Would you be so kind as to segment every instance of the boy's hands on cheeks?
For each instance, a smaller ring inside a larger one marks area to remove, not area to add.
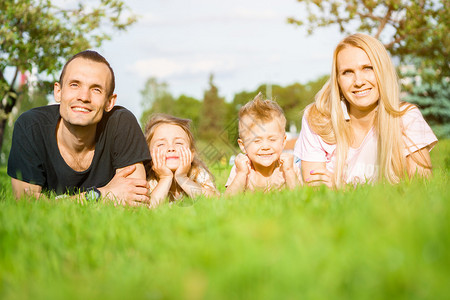
[[[236,172],[237,173],[244,174],[248,174],[250,171],[250,160],[247,155],[240,153],[236,156],[235,160]]]
[[[293,171],[294,157],[292,154],[284,153],[283,152],[280,156],[280,167],[282,172],[286,174],[286,172],[288,172]]]
[[[152,168],[156,174],[160,179],[165,178],[173,178],[173,172],[167,167],[166,162],[166,156],[165,152],[158,148],[154,148],[152,151],[151,156],[152,156],[153,164]]]
[[[291,154],[286,153],[282,153],[279,160],[280,162],[280,168],[283,173],[285,178],[286,184],[288,188],[292,189],[301,184],[301,179],[300,181],[298,177],[294,170],[294,156]]]
[[[234,179],[230,185],[227,188],[225,193],[228,195],[233,195],[245,191],[246,181],[247,183],[247,177],[250,172],[251,165],[250,164],[250,160],[247,155],[240,153],[235,158],[236,175]]]

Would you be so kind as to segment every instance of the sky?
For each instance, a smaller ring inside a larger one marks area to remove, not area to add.
[[[309,37],[304,29],[287,23],[287,18],[293,16],[299,18],[305,18],[304,7],[295,0],[150,0],[146,1],[128,0],[124,1],[140,19],[125,32],[115,32],[111,41],[106,41],[98,50],[110,63],[115,71],[116,81],[117,104],[128,107],[139,120],[142,112],[140,93],[149,77],[155,77],[169,85],[170,92],[176,97],[183,94],[202,100],[204,91],[208,88],[209,74],[214,74],[214,81],[219,90],[219,94],[228,101],[232,101],[234,94],[245,90],[250,91],[265,83],[279,84],[284,86],[296,82],[305,83],[330,72],[332,53],[336,45],[343,37],[336,28],[319,29]]]

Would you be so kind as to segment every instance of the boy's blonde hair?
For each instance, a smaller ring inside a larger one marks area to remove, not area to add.
[[[250,129],[251,125],[252,124],[244,123],[243,118],[246,117],[251,117],[253,122],[254,123],[258,121],[263,122],[269,122],[277,118],[280,122],[280,126],[284,132],[286,124],[286,119],[283,110],[275,101],[267,99],[265,101],[261,92],[259,92],[255,98],[251,101],[245,104],[239,111],[239,137],[245,132]]]
[[[150,143],[152,139],[157,128],[161,125],[166,124],[175,125],[181,127],[188,137],[189,147],[194,157],[192,163],[191,168],[187,174],[189,178],[195,181],[201,170],[204,169],[209,175],[212,180],[214,180],[214,177],[205,164],[200,160],[196,147],[194,138],[190,128],[191,120],[187,119],[178,118],[167,114],[158,113],[151,116],[145,127],[145,137],[148,145],[150,148]],[[153,162],[151,161],[149,166],[147,169],[147,180],[152,179],[157,179],[155,173],[152,168]]]

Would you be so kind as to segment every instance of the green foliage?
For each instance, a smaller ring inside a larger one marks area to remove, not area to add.
[[[168,84],[165,82],[160,82],[155,78],[149,78],[146,83],[144,88],[141,92],[142,97],[141,104],[143,108],[143,112],[140,119],[141,125],[143,129],[153,113],[162,113],[169,114],[178,117],[192,120],[192,128],[195,133],[200,121],[200,116],[202,109],[202,102],[192,97],[184,95],[180,95],[176,100],[170,92]]]
[[[81,1],[76,1],[71,8],[59,7],[47,0],[7,0],[0,3],[0,25],[0,35],[2,39],[0,46],[0,69],[2,73],[6,67],[17,67],[20,71],[31,70],[33,66],[37,67],[39,73],[45,72],[50,75],[60,70],[65,60],[72,55],[88,48],[100,46],[102,41],[111,38],[110,34],[97,30],[103,26],[108,25],[115,29],[124,30],[136,20],[132,15],[125,19],[122,14],[128,10],[122,1],[103,0],[91,2],[87,5]]]
[[[366,32],[385,41],[386,47],[392,55],[397,56],[402,60],[409,56],[413,56],[422,60],[425,66],[437,70],[442,77],[450,76],[450,64],[448,60],[450,53],[450,40],[448,36],[450,21],[450,7],[447,0],[387,0],[379,1],[352,0],[348,1],[336,0],[297,0],[306,7],[307,20],[292,17],[288,19],[289,23],[306,26],[308,33],[311,34],[320,27],[327,27],[331,25],[338,25],[341,32],[347,34],[357,31]]]
[[[202,107],[202,102],[192,97],[184,95],[180,95],[175,101],[174,114],[179,117],[183,118],[192,119],[192,124],[194,129],[198,127],[200,123]]]
[[[414,180],[394,186],[385,185],[365,186],[345,191],[305,188],[289,191],[266,193],[249,193],[228,198],[187,200],[173,205],[166,204],[156,209],[115,207],[103,203],[82,205],[67,201],[23,199],[17,202],[12,199],[8,178],[0,171],[0,298],[6,299],[298,299],[446,299],[450,292],[448,281],[450,274],[450,204],[448,193],[450,165],[443,162],[450,157],[450,144],[448,140],[439,142],[432,154],[435,175],[430,181]],[[222,189],[228,172],[213,170]]]

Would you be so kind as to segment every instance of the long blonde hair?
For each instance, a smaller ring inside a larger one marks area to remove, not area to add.
[[[214,177],[207,167],[200,159],[198,156],[198,152],[195,145],[195,141],[192,133],[190,128],[191,120],[179,118],[166,114],[158,113],[160,114],[153,114],[147,123],[145,127],[145,136],[148,146],[149,146],[157,127],[164,124],[169,124],[178,126],[183,129],[187,135],[189,143],[189,147],[191,151],[194,156],[190,169],[187,176],[195,182],[202,169],[204,169],[209,175],[212,180],[214,180]],[[157,179],[156,175],[152,168],[152,160],[147,168],[147,179]]]
[[[339,52],[346,47],[356,47],[362,49],[368,56],[372,64],[379,91],[378,107],[376,113],[375,130],[378,135],[378,146],[379,180],[386,180],[391,183],[396,183],[404,176],[406,169],[406,160],[403,154],[405,146],[403,140],[403,126],[400,117],[405,114],[408,109],[414,107],[410,104],[401,104],[399,97],[399,82],[395,68],[385,48],[381,42],[368,35],[357,33],[344,38],[337,46],[333,55],[332,69],[330,78],[316,95],[314,104],[310,106],[307,117],[308,122],[312,130],[320,136],[327,143],[336,145],[335,181],[338,186],[344,183],[342,179],[345,172],[347,153],[352,141],[353,133],[350,122],[345,122],[343,108],[340,103],[342,94],[338,84],[338,74],[337,57]]]

